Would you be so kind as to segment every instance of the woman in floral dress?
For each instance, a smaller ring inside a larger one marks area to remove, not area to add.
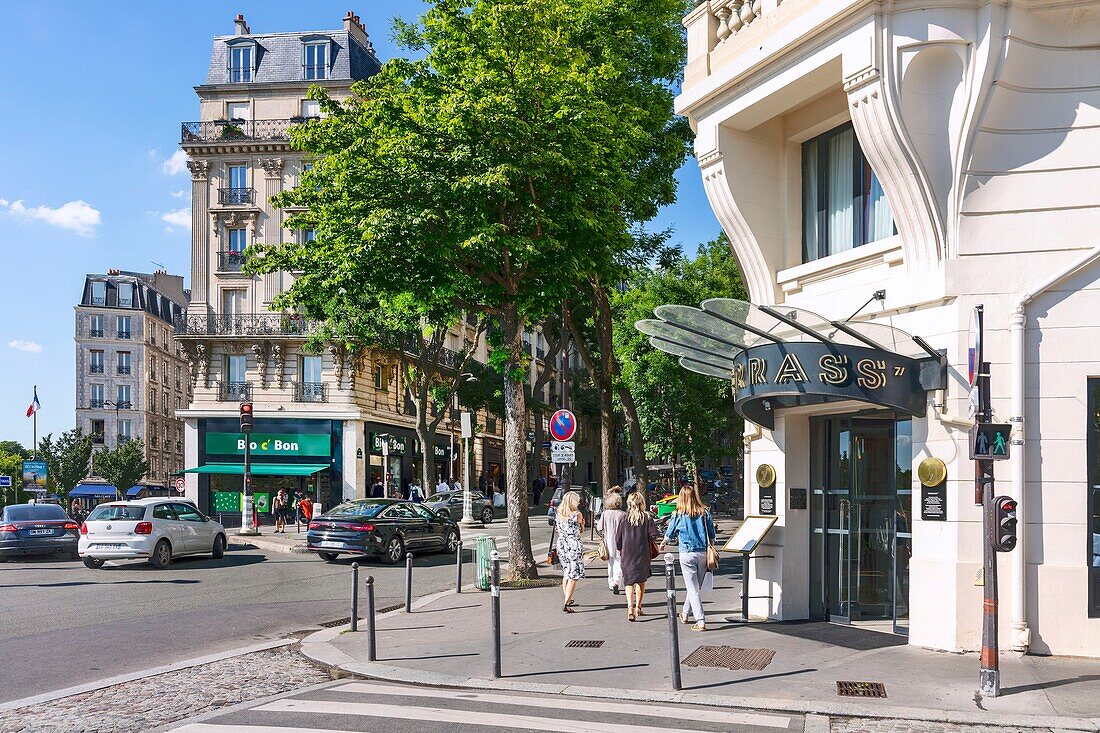
[[[584,516],[579,510],[580,496],[575,490],[565,493],[557,510],[556,519],[557,538],[556,547],[563,574],[562,587],[564,599],[563,612],[573,613],[573,596],[577,581],[585,577],[583,557],[583,547],[580,535],[584,528]]]

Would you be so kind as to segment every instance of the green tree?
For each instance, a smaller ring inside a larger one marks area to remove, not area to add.
[[[22,458],[27,459],[31,458],[31,452],[25,448],[17,441],[6,440],[0,442],[0,455],[16,455]]]
[[[83,434],[80,428],[75,428],[62,434],[55,445],[56,460],[55,465],[51,470],[54,476],[55,486],[63,492],[67,492],[88,475],[91,460],[92,448],[91,436]]]
[[[673,91],[684,51],[681,20],[687,4],[682,0],[438,0],[416,24],[396,23],[397,40],[421,60],[390,59],[376,76],[354,85],[349,101],[336,105],[314,88],[327,117],[296,128],[291,135],[295,146],[319,157],[299,187],[275,198],[278,206],[304,206],[305,212],[289,218],[288,228],[314,228],[318,240],[308,245],[272,244],[256,248],[252,256],[265,267],[301,273],[292,288],[332,300],[355,289],[373,290],[378,298],[410,297],[423,305],[447,302],[464,311],[487,315],[499,329],[491,362],[504,376],[505,433],[511,572],[516,579],[537,577],[527,517],[525,376],[528,360],[522,345],[523,330],[575,295],[578,283],[610,266],[619,252],[632,247],[631,225],[649,219],[675,196],[674,173],[685,156],[686,123],[673,116]]]
[[[104,450],[96,453],[93,458],[94,473],[103,478],[116,487],[117,491],[124,492],[139,482],[149,471],[148,463],[144,458],[144,445],[141,439],[127,441],[113,450]]]
[[[21,454],[0,452],[0,475],[6,475],[12,477],[12,487],[0,493],[0,506],[16,502],[17,492],[22,489],[23,484],[22,477],[22,462],[24,458]]]

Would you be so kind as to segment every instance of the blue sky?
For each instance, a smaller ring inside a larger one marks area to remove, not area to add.
[[[31,444],[31,420],[24,416],[36,383],[40,398],[39,435],[69,429],[75,424],[74,310],[85,274],[113,268],[149,272],[159,264],[189,279],[189,178],[178,155],[179,122],[197,119],[197,101],[192,87],[204,80],[213,35],[232,33],[235,13],[244,13],[254,33],[337,28],[349,8],[359,13],[382,59],[396,55],[389,33],[391,17],[414,18],[425,6],[415,0],[314,2],[191,0],[187,3],[53,2],[38,0],[32,3],[0,2],[0,27],[4,27],[7,65],[1,85],[10,104],[0,122],[0,298],[5,316],[0,323],[0,438]],[[705,199],[694,159],[680,171],[679,202],[663,212],[655,226],[671,228],[688,250],[720,230]]]

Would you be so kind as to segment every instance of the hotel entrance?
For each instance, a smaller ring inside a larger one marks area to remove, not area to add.
[[[846,416],[833,416],[811,419],[810,444],[812,502],[811,523],[811,616],[835,622],[872,626],[902,634],[909,633],[909,562],[912,552],[911,518],[912,506],[912,421],[884,411]]]

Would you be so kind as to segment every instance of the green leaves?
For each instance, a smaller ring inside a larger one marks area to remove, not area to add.
[[[140,481],[149,472],[149,467],[143,456],[144,450],[143,440],[136,439],[125,442],[113,450],[106,450],[96,453],[93,460],[94,473],[103,478],[113,485],[121,492],[125,492]]]

